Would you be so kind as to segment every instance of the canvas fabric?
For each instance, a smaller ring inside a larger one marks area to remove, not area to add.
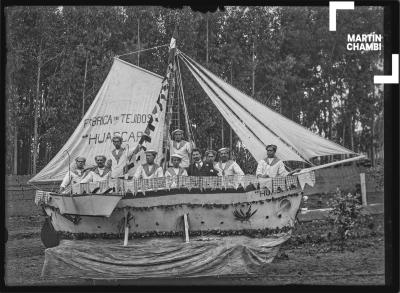
[[[301,187],[303,190],[306,184],[307,184],[311,186],[312,187],[314,186],[316,181],[315,176],[315,172],[313,171],[309,172],[303,173],[297,175]]]
[[[176,277],[194,277],[237,274],[257,274],[264,265],[272,262],[282,243],[289,239],[290,233],[264,238],[250,238],[245,236],[227,237],[191,237],[189,243],[185,243],[182,238],[170,238],[132,239],[125,248],[122,244],[122,240],[62,240],[59,246],[45,250],[45,259],[41,277],[48,278],[68,277],[77,278],[111,278]]]
[[[114,149],[112,142],[112,137],[117,134],[122,136],[124,149],[129,145],[129,150],[134,150],[138,143],[147,125],[148,120],[156,104],[162,84],[162,77],[156,74],[119,59],[115,58],[108,75],[91,105],[69,139],[51,161],[29,181],[34,182],[61,181],[68,171],[68,163],[79,156],[86,157],[86,166],[96,166],[94,158],[97,154],[109,156],[110,150]],[[145,146],[149,147],[161,153],[162,149],[162,127],[157,127],[152,135],[152,141]],[[135,167],[129,173],[133,174],[139,165],[145,163],[145,156],[142,150],[137,156],[141,156]],[[160,125],[164,125],[165,111],[158,118]],[[69,160],[66,150],[69,154]]]
[[[262,104],[229,84],[200,65],[181,51],[179,56],[183,62],[189,69],[211,100],[227,121],[256,160],[259,161],[264,158],[266,153],[265,148],[268,144],[273,144],[277,146],[276,156],[283,161],[293,160],[294,161],[306,161],[313,157],[337,154],[355,154],[354,152],[322,137],[312,132]]]

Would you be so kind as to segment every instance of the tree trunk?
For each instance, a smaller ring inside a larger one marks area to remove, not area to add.
[[[324,105],[324,109],[322,110],[323,112],[323,117],[322,126],[324,133],[324,137],[326,138],[328,133],[326,132],[328,132],[327,129],[327,123],[328,125],[327,121],[328,117],[327,119],[327,112],[325,108],[325,102]]]
[[[32,145],[32,138],[30,135],[28,140],[29,144],[26,146],[26,150],[28,151],[27,159],[29,158],[29,160],[27,160],[27,171],[26,174],[32,174],[33,162],[32,157],[30,156]]]
[[[51,160],[49,160],[50,158],[50,144],[48,143],[46,143],[45,156],[45,160],[46,164]]]
[[[342,130],[342,145],[345,146],[345,127],[346,125],[344,117],[343,116],[342,127],[343,125]]]
[[[332,137],[332,102],[332,97],[331,90],[330,79],[328,79],[328,131],[327,136],[328,134],[328,139],[331,139]]]
[[[140,20],[138,17],[137,24],[138,22],[137,27],[137,43],[138,49],[137,62],[137,66],[140,66]]]
[[[40,144],[39,142],[38,149],[38,162],[42,162],[40,163],[47,162],[45,161],[46,159],[46,142],[41,142]]]
[[[354,150],[354,136],[353,129],[354,131],[353,126],[353,117],[351,114],[349,124],[350,139],[351,145],[351,150],[355,151]]]
[[[345,136],[346,120],[345,109],[346,103],[345,98],[342,94],[342,98],[343,104],[341,105],[342,111],[342,145],[346,147],[345,140]]]
[[[291,98],[290,99],[290,104],[289,102],[290,112],[290,116],[292,121],[294,121],[294,113],[293,104]]]
[[[18,169],[20,170],[20,174],[26,175],[27,174],[31,174],[32,172],[32,158],[31,154],[32,146],[32,137],[30,131],[27,131],[21,135],[22,141],[20,148],[19,157],[20,164]]]
[[[85,68],[84,77],[83,87],[82,100],[82,118],[84,117],[85,111],[85,89],[86,85],[87,71],[88,59],[89,55],[87,51],[86,56]]]
[[[209,34],[209,21],[208,12],[206,15],[206,64],[208,67],[209,53],[209,36],[208,38]]]
[[[14,133],[14,140],[13,144],[14,148],[13,157],[13,169],[12,174],[17,175],[18,173],[18,127],[16,122],[15,120]]]
[[[36,89],[36,95],[34,101],[34,137],[33,152],[32,173],[34,175],[36,174],[37,168],[38,143],[38,117],[40,93],[40,80],[42,61],[42,41],[40,44],[38,58],[37,74]]]

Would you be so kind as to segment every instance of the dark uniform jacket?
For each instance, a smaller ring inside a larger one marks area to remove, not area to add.
[[[188,174],[188,176],[201,176],[200,173],[201,167],[199,168],[197,168],[195,163],[193,162],[194,163],[190,164],[187,170]],[[203,161],[203,167],[205,163]]]
[[[218,171],[214,168],[213,164],[208,162],[204,162],[202,168],[200,170],[200,176],[218,176]]]

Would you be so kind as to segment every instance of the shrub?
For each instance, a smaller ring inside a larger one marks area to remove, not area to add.
[[[383,191],[384,189],[384,166],[382,162],[377,162],[375,166],[370,168],[366,170],[367,180],[370,180],[375,183],[375,190],[378,191]]]
[[[340,245],[342,252],[344,248],[345,240],[349,238],[354,233],[355,229],[359,227],[363,224],[371,219],[370,215],[363,210],[356,196],[349,193],[346,195],[342,194],[339,188],[336,193],[336,196],[328,201],[328,206],[332,208],[330,212],[330,221],[334,224],[335,230],[340,242]]]

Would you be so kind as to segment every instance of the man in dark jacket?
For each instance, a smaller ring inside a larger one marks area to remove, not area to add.
[[[205,152],[206,158],[206,160],[200,170],[200,176],[218,176],[218,170],[215,169],[215,165],[214,160],[215,162],[216,152],[213,150],[209,150]]]
[[[187,172],[188,170],[188,176],[200,176],[200,171],[204,163],[203,162],[201,158],[201,153],[199,149],[196,148],[192,150],[192,155],[191,153],[192,158],[192,162],[189,166]]]

